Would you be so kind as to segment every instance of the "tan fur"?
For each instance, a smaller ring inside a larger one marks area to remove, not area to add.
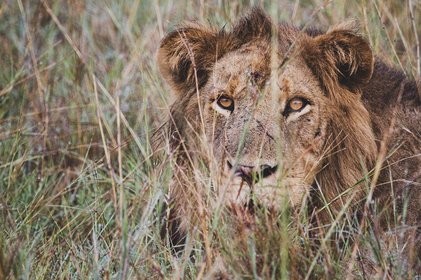
[[[177,229],[187,231],[200,223],[200,218],[222,205],[245,205],[251,200],[276,210],[286,197],[294,208],[310,201],[314,207],[322,207],[325,198],[335,215],[349,199],[353,200],[350,209],[357,212],[371,185],[367,175],[375,166],[382,140],[388,140],[387,151],[393,153],[383,166],[374,195],[375,200],[388,205],[392,187],[395,194],[403,194],[409,188],[411,195],[407,224],[418,226],[421,219],[416,205],[421,205],[421,158],[420,99],[414,82],[376,60],[367,42],[349,25],[341,25],[324,34],[317,32],[304,32],[287,25],[274,26],[261,10],[255,9],[235,25],[231,32],[214,30],[197,24],[189,24],[172,32],[163,39],[158,54],[158,61],[161,72],[176,94],[169,123],[171,149],[177,159],[170,194],[172,211],[171,218],[181,221]],[[255,175],[265,168],[274,166],[276,171],[254,183],[246,182],[238,174],[246,169]],[[289,112],[286,104],[295,97],[299,97],[309,103],[299,112]],[[221,94],[234,100],[233,112],[223,109],[216,103]],[[278,35],[276,52],[271,51],[272,34]],[[200,166],[209,171],[210,181],[200,171]],[[280,67],[271,69],[275,60]],[[328,218],[322,214],[322,220],[327,222]],[[390,178],[397,179],[391,185]]]

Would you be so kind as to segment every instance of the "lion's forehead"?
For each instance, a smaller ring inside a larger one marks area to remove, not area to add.
[[[304,63],[300,57],[296,57],[295,59],[291,61],[283,68],[279,72],[277,76],[277,84],[279,88],[279,99],[281,104],[285,102],[292,97],[297,95],[299,96],[313,99],[314,98],[318,98],[323,96],[322,87],[321,87],[317,77],[313,73],[308,66]]]
[[[309,97],[323,94],[321,88],[319,81],[301,57],[296,57],[287,63],[284,67],[280,67],[274,71],[271,71],[271,61],[270,54],[267,50],[246,48],[229,53],[215,63],[209,83],[211,87],[220,91],[228,92],[234,95],[239,91],[244,89],[250,82],[250,80],[256,80],[261,89],[265,87],[271,76],[275,76],[278,90],[274,91],[270,91],[270,95],[278,99],[279,103],[283,103],[294,95],[299,94]]]
[[[238,83],[241,82],[245,83],[251,78],[263,78],[269,74],[269,64],[267,54],[263,51],[252,51],[248,49],[242,49],[228,53],[216,62],[212,72],[212,76],[211,82],[217,85],[223,85],[233,81]]]

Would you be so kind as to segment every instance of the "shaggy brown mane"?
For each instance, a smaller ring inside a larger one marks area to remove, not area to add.
[[[317,184],[323,187],[323,191],[327,201],[333,202],[332,207],[336,212],[341,209],[349,194],[342,197],[352,187],[366,177],[367,170],[372,167],[377,153],[374,134],[372,130],[370,116],[366,109],[361,102],[361,87],[369,81],[372,75],[373,67],[373,57],[369,46],[362,37],[356,37],[351,31],[338,29],[326,34],[315,36],[310,40],[303,40],[301,53],[304,59],[320,82],[327,96],[331,97],[337,110],[332,110],[329,117],[330,131],[328,140],[325,144],[326,156],[326,165],[316,176]],[[351,194],[355,201],[360,201],[365,193],[363,184],[359,184]]]

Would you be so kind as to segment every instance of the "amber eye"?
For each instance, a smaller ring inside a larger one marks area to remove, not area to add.
[[[300,111],[310,103],[307,99],[299,97],[294,97],[288,101],[287,105],[283,113],[282,112],[283,116],[287,117],[290,113],[294,112],[298,112]]]
[[[218,98],[217,103],[220,107],[226,110],[228,110],[232,112],[234,108],[234,101],[230,98],[223,95]]]
[[[304,99],[295,97],[297,98],[295,98],[291,99],[288,104],[288,108],[289,107],[291,111],[298,111],[302,109],[306,104],[306,101]]]

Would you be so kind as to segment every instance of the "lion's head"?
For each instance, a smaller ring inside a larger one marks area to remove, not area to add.
[[[364,177],[364,173],[375,157],[376,147],[368,113],[360,98],[360,87],[370,79],[373,67],[373,56],[367,42],[350,27],[340,26],[324,34],[313,36],[296,28],[284,25],[275,26],[261,10],[255,9],[233,27],[231,31],[215,30],[192,23],[183,26],[168,34],[162,41],[158,55],[160,71],[175,93],[175,100],[171,109],[170,127],[172,150],[177,152],[182,167],[172,192],[185,202],[187,194],[183,184],[190,180],[188,175],[198,158],[204,160],[212,176],[212,187],[227,204],[233,203],[243,205],[251,199],[269,207],[277,208],[286,196],[293,206],[299,205],[312,189],[319,189],[325,200],[340,203],[348,190]]]

